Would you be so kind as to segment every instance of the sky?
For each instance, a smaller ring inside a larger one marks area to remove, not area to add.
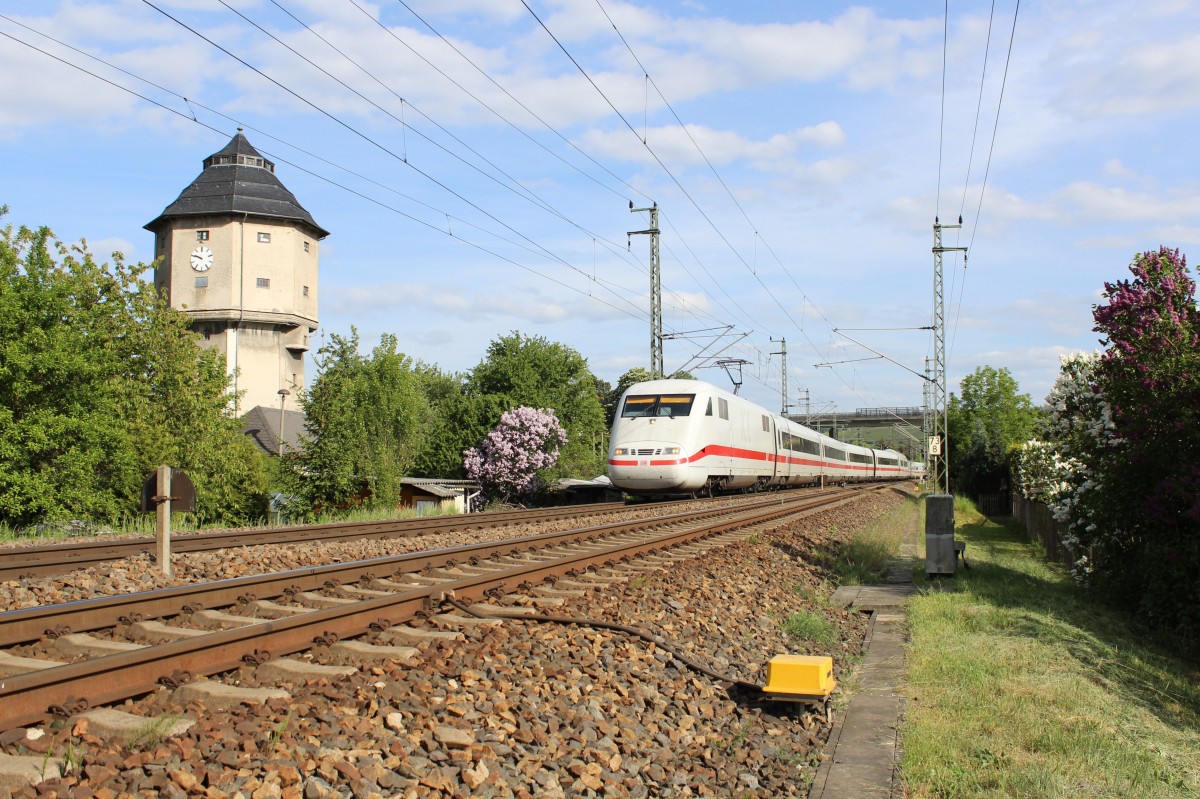
[[[607,382],[650,360],[649,259],[649,215],[629,208],[660,207],[665,364],[730,389],[771,408],[779,408],[784,348],[789,405],[798,413],[921,405],[925,363],[933,354],[934,219],[941,219],[944,246],[969,248],[943,256],[948,388],[982,365],[1008,369],[1039,405],[1054,382],[1062,354],[1098,347],[1090,311],[1137,253],[1164,245],[1187,252],[1200,242],[1200,184],[1195,169],[1200,100],[1200,5],[1184,0],[839,3],[563,0],[0,0],[0,205],[9,205],[6,224],[49,227],[67,243],[85,239],[94,253],[150,261],[154,237],[142,227],[170,204],[239,128],[276,166],[276,174],[330,236],[321,243],[319,313],[322,335],[358,333],[367,349],[391,332],[411,357],[459,373],[479,364],[492,340],[515,331],[572,346]],[[713,357],[745,362],[720,368]]]

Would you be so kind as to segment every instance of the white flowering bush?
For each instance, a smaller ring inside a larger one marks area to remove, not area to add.
[[[1104,514],[1103,480],[1096,469],[1121,443],[1115,433],[1111,410],[1096,382],[1096,368],[1102,353],[1071,353],[1061,357],[1060,374],[1047,398],[1049,417],[1047,424],[1048,441],[1036,440],[1026,442],[1017,454],[1013,479],[1022,496],[1049,505],[1057,521],[1066,525],[1063,543],[1075,558],[1073,571],[1077,578],[1084,579],[1093,569],[1092,545],[1099,527],[1096,520]]]
[[[539,488],[538,471],[552,467],[557,462],[561,447],[567,442],[567,435],[552,409],[539,409],[524,406],[505,412],[497,425],[479,446],[463,452],[465,470],[470,477],[479,480],[487,495],[507,500],[518,496],[531,494]]]

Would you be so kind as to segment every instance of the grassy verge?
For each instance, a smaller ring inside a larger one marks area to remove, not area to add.
[[[831,537],[837,541],[827,552],[828,561],[826,565],[839,585],[864,585],[884,582],[889,570],[890,564],[900,556],[902,544],[914,542],[916,528],[913,517],[924,507],[920,499],[913,497],[888,513],[865,526],[851,531],[844,535],[839,535],[836,530],[831,530]]]
[[[966,541],[971,570],[958,572],[951,592],[914,596],[907,611],[912,637],[909,666],[909,708],[904,728],[902,770],[909,797],[1200,797],[1200,673],[1195,665],[1148,646],[1128,618],[1091,602],[1059,569],[1044,562],[1016,524],[991,522],[969,508],[957,507],[958,536]]]

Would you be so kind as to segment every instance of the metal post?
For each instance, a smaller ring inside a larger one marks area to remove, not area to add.
[[[932,437],[940,440],[941,456],[935,459],[933,471],[933,489],[935,493],[949,493],[949,449],[947,437],[947,401],[946,378],[945,325],[942,253],[961,250],[966,258],[967,247],[942,247],[942,230],[961,229],[961,217],[958,225],[942,225],[935,216],[934,231],[934,274],[933,295],[934,317],[934,339],[933,401],[932,418],[933,426]]]
[[[158,489],[157,506],[156,554],[163,575],[172,576],[170,534],[171,494],[171,467],[166,465],[159,465],[157,473],[157,485]]]
[[[650,340],[650,371],[653,379],[663,378],[664,360],[663,362],[662,300],[659,243],[660,234],[657,202],[649,208],[634,208],[631,200],[630,212],[650,211],[650,227],[645,230],[628,232],[628,236],[646,234],[651,236],[650,267],[650,279],[651,283],[650,298],[651,335]]]
[[[278,439],[278,454],[281,459],[283,455],[284,443],[285,400],[286,402],[286,397],[290,395],[290,390],[283,388],[277,392],[280,397],[280,417]]]
[[[782,356],[781,374],[781,415],[786,416],[788,411],[787,357],[786,337],[778,340],[781,344],[781,351],[769,353],[775,355],[777,354]],[[773,337],[770,341],[774,342]]]

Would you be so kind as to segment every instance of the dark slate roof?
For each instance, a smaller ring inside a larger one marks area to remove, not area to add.
[[[144,226],[152,231],[164,220],[178,217],[223,214],[242,214],[300,222],[312,228],[320,239],[329,235],[298,202],[274,174],[274,164],[257,152],[240,130],[225,147],[204,160],[202,173],[153,221]]]
[[[279,455],[279,434],[280,412],[279,407],[256,406],[242,416],[243,433],[250,436],[264,453],[275,456]],[[285,410],[283,422],[283,440],[285,453],[298,452],[301,446],[300,437],[307,432],[305,415],[302,411]]]

